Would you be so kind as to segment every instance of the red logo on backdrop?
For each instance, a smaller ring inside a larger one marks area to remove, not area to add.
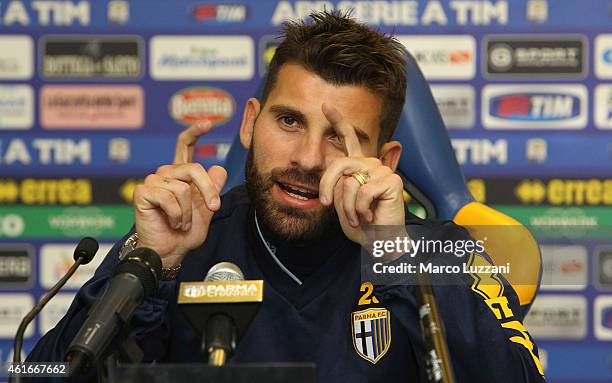
[[[232,96],[227,92],[219,88],[207,87],[193,87],[180,90],[171,97],[169,104],[169,113],[176,121],[184,125],[190,125],[206,119],[211,121],[213,125],[219,125],[225,123],[234,115],[235,109],[235,102]]]
[[[454,51],[456,52],[451,52],[449,58],[451,63],[458,63],[456,64],[462,63],[466,63],[470,61],[471,59],[471,53],[468,51]]]
[[[513,95],[511,96],[507,96],[501,99],[498,106],[497,113],[500,116],[505,117],[509,117],[517,115],[522,116],[528,115],[530,111],[531,104],[530,97],[526,95]]]
[[[228,23],[243,22],[246,20],[247,12],[247,7],[242,4],[200,4],[192,7],[192,15],[195,21],[200,22],[209,22]]]
[[[217,6],[212,4],[207,4],[203,5],[199,5],[193,8],[193,16],[195,20],[201,22],[210,19],[215,19],[217,12]]]
[[[217,144],[206,143],[197,146],[195,152],[195,158],[198,159],[203,159],[217,156]]]
[[[579,272],[583,270],[583,264],[575,260],[571,261],[565,262],[561,267],[561,271],[568,273],[575,272]]]
[[[196,146],[194,156],[195,159],[200,161],[205,160],[213,160],[224,161],[231,147],[231,143],[203,143]]]

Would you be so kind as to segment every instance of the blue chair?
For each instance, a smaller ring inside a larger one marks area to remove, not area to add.
[[[403,178],[406,192],[424,207],[427,217],[451,220],[466,228],[475,239],[486,239],[486,248],[495,265],[504,265],[510,261],[512,273],[507,278],[519,297],[524,315],[528,310],[537,292],[541,277],[541,257],[537,243],[527,228],[507,215],[475,201],[466,184],[464,177],[457,161],[445,126],[428,84],[413,57],[408,55],[406,72],[408,80],[406,103],[393,139],[401,142],[403,149],[397,171]],[[241,144],[237,134],[226,159],[225,166],[228,172],[228,178],[225,191],[244,183],[244,171],[247,152]],[[263,81],[256,96],[261,99]]]

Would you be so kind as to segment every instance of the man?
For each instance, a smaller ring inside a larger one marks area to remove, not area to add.
[[[247,279],[264,279],[265,295],[261,309],[236,348],[231,362],[316,362],[319,382],[417,382],[423,373],[424,348],[419,328],[414,285],[376,287],[360,279],[360,246],[366,243],[365,225],[386,225],[400,229],[401,236],[425,235],[429,238],[466,239],[466,231],[450,223],[427,221],[405,216],[402,181],[395,173],[401,150],[399,142],[389,141],[403,108],[406,87],[404,52],[399,42],[337,13],[313,13],[313,24],[289,23],[285,29],[285,38],[272,60],[262,100],[248,99],[240,129],[241,142],[249,151],[246,172],[246,187],[236,188],[219,198],[227,176],[223,167],[214,166],[207,170],[191,162],[195,141],[212,127],[204,122],[180,134],[173,164],[162,166],[134,191],[135,231],[115,246],[93,277],[80,291],[65,318],[36,345],[28,360],[60,360],[116,266],[121,248],[150,247],[160,254],[166,274],[157,296],[147,300],[137,311],[132,322],[132,335],[145,352],[145,361],[184,363],[206,361],[200,353],[200,340],[176,305],[178,281],[201,281],[211,266],[226,260],[238,265]],[[513,316],[519,301],[508,284],[496,298],[503,318],[470,285],[435,287],[458,382],[530,382],[543,380],[537,352],[527,332]],[[376,342],[354,314],[374,309],[384,321]]]

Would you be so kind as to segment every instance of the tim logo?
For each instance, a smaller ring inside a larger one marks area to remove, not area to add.
[[[580,100],[576,97],[570,95],[550,94],[520,94],[497,97],[491,100],[493,115],[502,118],[525,121],[561,121],[573,118],[578,115]]]
[[[196,5],[193,9],[193,18],[198,22],[216,22],[220,23],[243,22],[246,20],[247,10],[246,5],[230,4],[217,5],[213,4],[204,4],[200,5]]]
[[[586,109],[587,92],[583,85],[558,86],[554,85],[499,86],[491,85],[483,88],[483,121],[486,128],[497,129],[581,129],[585,127],[587,122]]]

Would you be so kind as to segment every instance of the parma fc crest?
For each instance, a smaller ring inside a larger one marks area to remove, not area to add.
[[[359,356],[367,360],[373,364],[375,364],[385,355],[389,348],[391,343],[390,312],[384,308],[370,308],[352,313],[352,334],[354,347]]]

